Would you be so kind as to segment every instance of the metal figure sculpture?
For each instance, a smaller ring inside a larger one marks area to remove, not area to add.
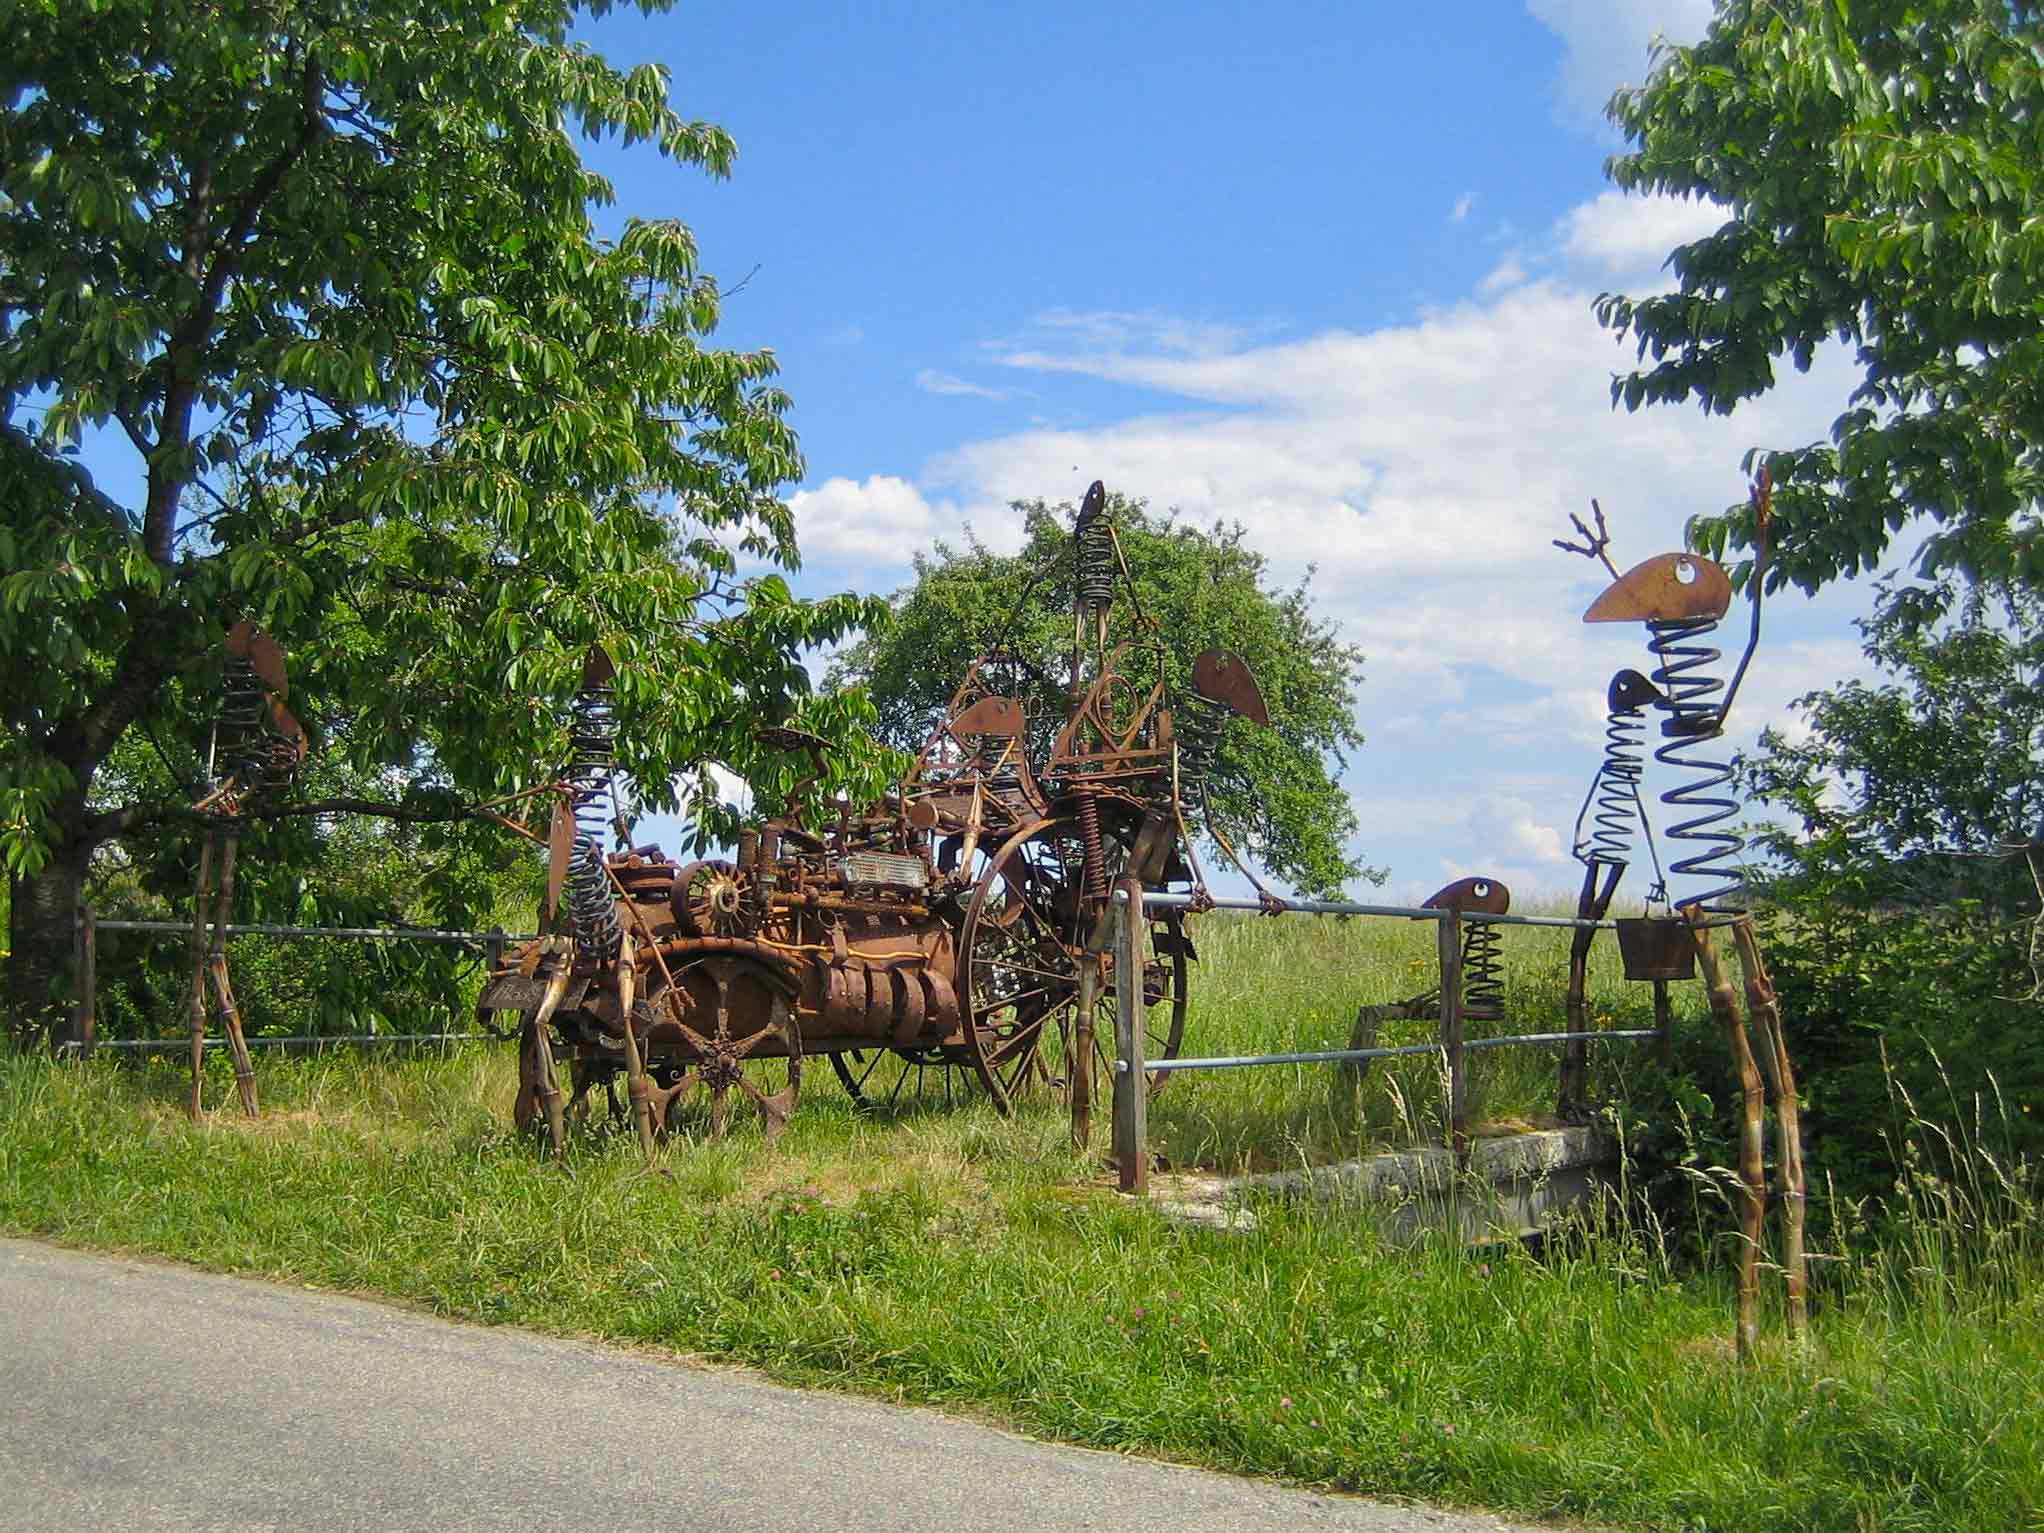
[[[206,826],[199,853],[190,952],[189,1012],[191,1082],[188,1110],[196,1118],[203,1109],[203,1070],[209,990],[233,1055],[239,1100],[249,1117],[258,1112],[254,1073],[228,971],[225,943],[232,907],[241,815],[251,803],[287,788],[303,761],[307,750],[306,732],[284,704],[289,692],[281,650],[264,630],[243,620],[227,636],[208,788],[192,806]]]
[[[550,840],[549,901],[566,892],[569,926],[516,951],[484,986],[479,1013],[517,1012],[524,1060],[516,1117],[523,1126],[544,1119],[553,1145],[599,1085],[616,1109],[615,1082],[624,1076],[642,1141],[676,1125],[685,1095],[708,1092],[710,1133],[722,1133],[734,1095],[758,1107],[768,1137],[779,1134],[798,1100],[803,1059],[824,1054],[855,1101],[879,1107],[971,1074],[1002,1112],[1035,1083],[1063,1087],[1082,1138],[1090,1111],[1099,1014],[1110,1014],[1119,984],[1139,984],[1150,1021],[1150,1056],[1171,1058],[1182,1042],[1188,963],[1197,956],[1178,909],[1149,916],[1151,956],[1140,975],[1117,975],[1108,940],[1111,887],[1132,872],[1149,888],[1204,888],[1187,825],[1187,807],[1203,813],[1205,785],[1231,714],[1269,722],[1253,676],[1241,658],[1217,649],[1195,658],[1189,708],[1172,695],[1166,651],[1137,601],[1101,484],[1087,492],[1075,529],[1068,712],[1041,761],[1019,681],[1029,663],[999,647],[973,662],[898,790],[871,806],[816,798],[826,774],[826,742],[782,725],[758,731],[763,747],[809,758],[780,812],[739,834],[735,857],[676,864],[651,847],[603,855],[595,802],[610,774],[609,660],[593,656],[570,724],[574,750]],[[566,1053],[573,1091],[565,1097],[554,1080],[554,1042]],[[778,1090],[757,1079],[764,1060],[786,1061]]]

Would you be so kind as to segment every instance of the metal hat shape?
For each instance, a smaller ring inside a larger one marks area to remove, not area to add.
[[[1633,621],[1640,622],[1722,617],[1729,608],[1732,592],[1729,576],[1713,561],[1684,551],[1655,556],[1633,567],[1597,598],[1583,616],[1586,623]]]
[[[1088,521],[1100,515],[1104,510],[1105,490],[1103,481],[1096,480],[1089,487],[1083,499],[1077,519],[1082,522]]]
[[[615,679],[616,669],[613,660],[601,645],[591,646],[585,657],[581,684],[584,691],[592,691],[607,687]]]
[[[248,620],[241,620],[230,629],[225,646],[228,654],[247,663],[270,693],[280,699],[289,696],[282,651],[265,630]]]
[[[1472,876],[1447,885],[1424,902],[1424,908],[1501,915],[1508,913],[1510,899],[1509,891],[1500,881],[1480,876]]]
[[[1262,725],[1270,725],[1267,706],[1249,664],[1238,655],[1225,649],[1210,649],[1196,657],[1192,670],[1192,685],[1198,694]]]

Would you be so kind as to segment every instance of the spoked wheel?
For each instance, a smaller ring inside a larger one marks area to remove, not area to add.
[[[642,1026],[642,1038],[653,1059],[656,1082],[650,1102],[656,1129],[679,1128],[680,1103],[692,1089],[700,1088],[709,1094],[709,1136],[716,1139],[725,1133],[733,1094],[750,1101],[760,1111],[765,1137],[773,1140],[784,1130],[798,1100],[802,1069],[800,1038],[787,988],[771,971],[746,959],[718,955],[675,968],[672,985],[658,979],[646,1003],[651,1020]],[[785,1086],[769,1092],[771,1078],[783,1057],[786,1062]]]
[[[1112,952],[1091,959],[1083,950],[1088,936],[1081,892],[1085,846],[1076,818],[1059,817],[1019,831],[997,850],[969,900],[959,946],[960,999],[972,1062],[997,1108],[1005,1114],[1034,1081],[1066,1081],[1072,1039],[1076,1037],[1081,964],[1099,961],[1102,981],[1094,1002],[1095,1090],[1110,1091],[1116,976]],[[1181,1046],[1186,1002],[1186,947],[1174,912],[1161,923],[1152,922],[1152,953],[1143,974],[1148,1057],[1174,1058]],[[1110,864],[1118,862],[1123,849],[1111,832],[1107,847]]]
[[[876,1048],[831,1053],[829,1058],[840,1081],[858,1109],[871,1112],[906,1112],[927,1105],[950,1105],[963,1098],[969,1089],[968,1078],[973,1075],[971,1059],[962,1049],[933,1047],[903,1050]]]

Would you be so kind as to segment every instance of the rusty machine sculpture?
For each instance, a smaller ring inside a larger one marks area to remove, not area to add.
[[[548,900],[567,914],[490,975],[478,1004],[481,1020],[512,1012],[521,1042],[520,1126],[544,1122],[558,1151],[570,1114],[600,1090],[615,1108],[621,1079],[641,1141],[674,1124],[692,1092],[707,1093],[709,1132],[723,1132],[734,1096],[756,1107],[769,1138],[783,1129],[799,1095],[805,1059],[825,1055],[853,1098],[872,1104],[970,1074],[1003,1112],[1033,1084],[1063,1087],[1082,1130],[1091,1086],[1096,1016],[1110,1016],[1119,984],[1141,984],[1153,1057],[1173,1057],[1181,1044],[1192,946],[1177,910],[1150,916],[1150,958],[1140,976],[1118,975],[1108,947],[1109,889],[1132,872],[1148,887],[1205,890],[1189,818],[1205,821],[1206,780],[1231,717],[1269,724],[1258,685],[1241,657],[1211,649],[1192,662],[1190,698],[1174,697],[1165,647],[1141,610],[1098,482],[1085,496],[1074,535],[1069,703],[1060,727],[1031,717],[1013,677],[1022,660],[1000,648],[972,663],[897,791],[871,806],[816,800],[828,745],[796,728],[761,729],[760,743],[811,760],[780,812],[738,836],[734,859],[676,863],[651,847],[604,852],[611,766],[610,661],[593,653],[572,715],[572,755],[552,825]],[[764,1082],[754,1064],[784,1060],[786,1074]],[[1239,868],[1234,852],[1208,821],[1204,826]]]

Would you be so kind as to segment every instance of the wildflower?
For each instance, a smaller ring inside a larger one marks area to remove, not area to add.
[[[777,1281],[781,1279],[782,1273],[780,1269],[776,1268],[770,1270],[767,1276],[771,1280]]]
[[[1455,1427],[1453,1423],[1441,1423],[1441,1429],[1444,1434],[1451,1436],[1455,1434]]]
[[[1293,1402],[1289,1396],[1281,1397],[1279,1404],[1282,1409],[1291,1409]]]
[[[1479,1265],[1477,1271],[1479,1277],[1488,1278],[1491,1274],[1491,1267],[1487,1262]]]
[[[1145,1318],[1146,1310],[1141,1307],[1137,1307],[1132,1310],[1132,1318],[1139,1320]]]

